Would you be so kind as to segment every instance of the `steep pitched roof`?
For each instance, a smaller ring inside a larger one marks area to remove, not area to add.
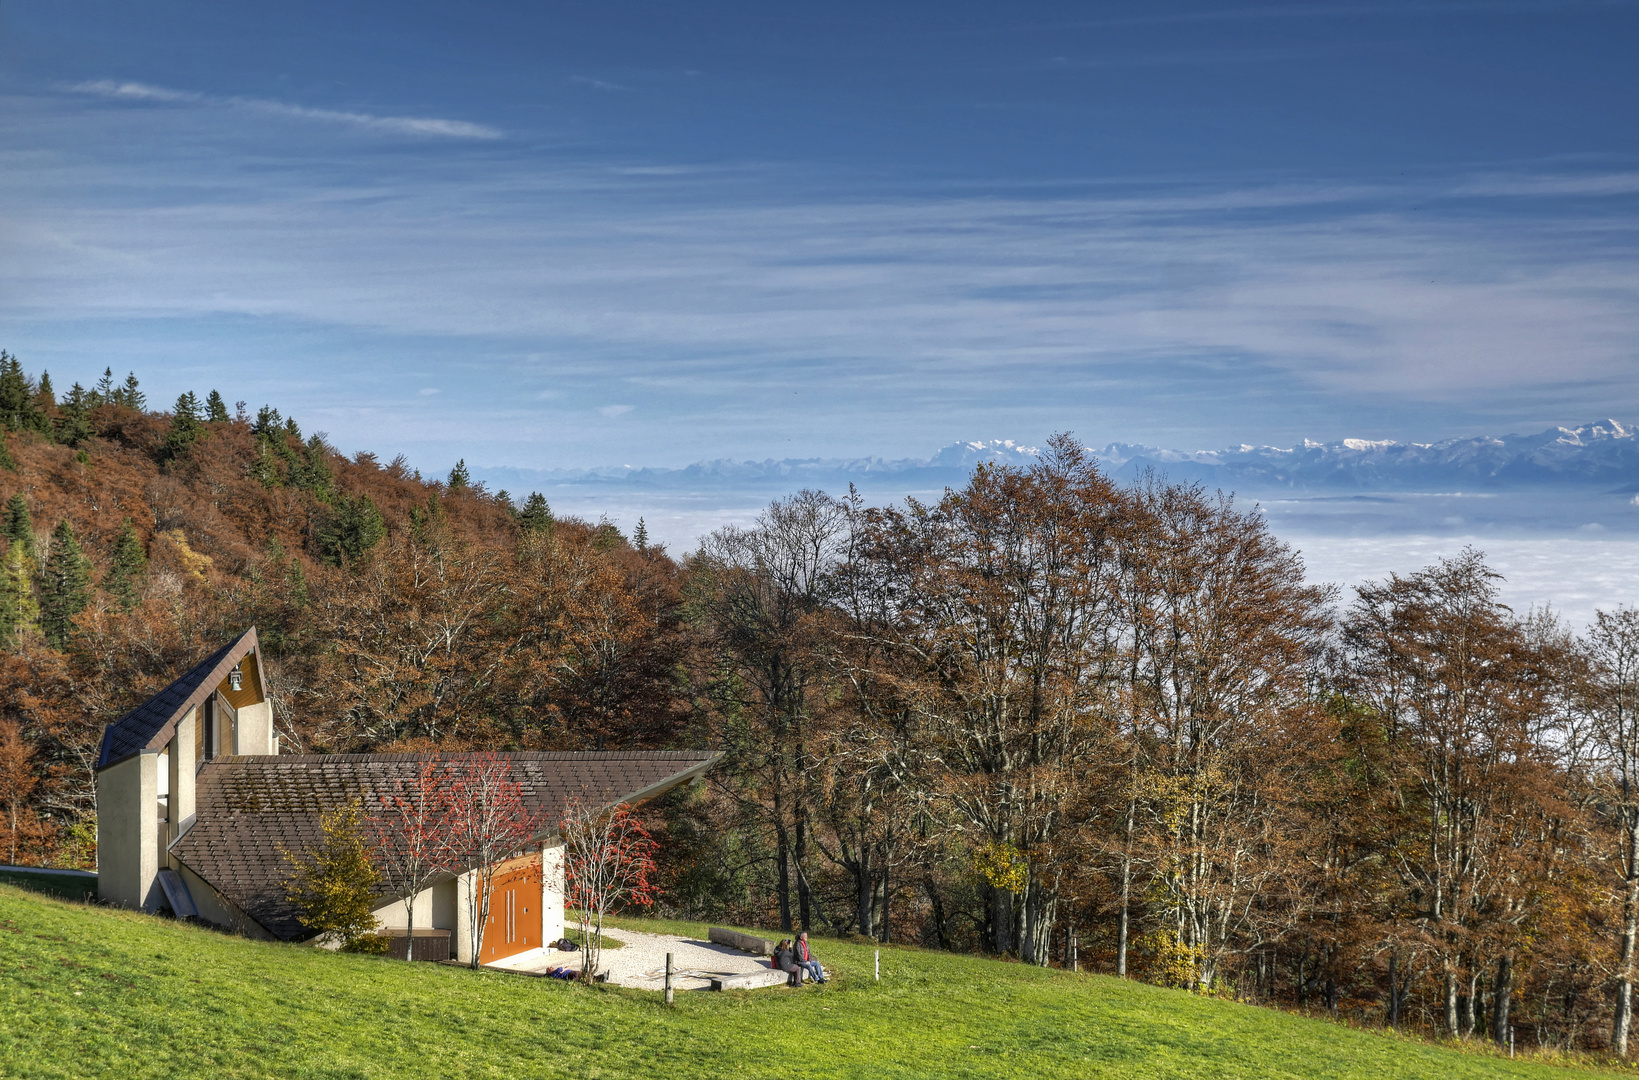
[[[310,935],[283,894],[283,882],[290,870],[284,852],[299,854],[319,844],[321,813],[355,801],[368,808],[380,803],[381,796],[415,780],[429,754],[335,754],[219,758],[204,764],[196,781],[196,822],[170,849],[181,862],[274,936],[291,941]],[[600,807],[652,797],[703,773],[719,755],[709,752],[533,753],[497,754],[510,764],[510,777],[521,786],[524,806],[543,826],[541,836],[554,833],[566,803],[576,797]],[[450,754],[438,757],[455,766],[478,755]]]
[[[178,721],[188,712],[203,703],[236,665],[247,655],[256,653],[260,664],[256,631],[253,627],[231,643],[217,650],[163,690],[106,728],[96,768],[100,770],[145,749],[158,749],[170,741]],[[258,685],[266,685],[265,678]]]

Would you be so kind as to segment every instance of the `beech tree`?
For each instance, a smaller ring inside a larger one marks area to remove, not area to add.
[[[1611,1045],[1616,1055],[1627,1056],[1633,1017],[1633,992],[1639,931],[1639,610],[1625,608],[1612,612],[1599,611],[1587,637],[1591,672],[1586,688],[1586,704],[1594,720],[1594,740],[1601,754],[1596,779],[1600,805],[1610,825],[1612,863],[1616,872],[1620,911],[1617,929],[1619,938],[1613,1006]]]
[[[710,535],[688,565],[695,586],[688,602],[715,669],[706,695],[711,703],[715,738],[735,762],[735,769],[758,778],[755,788],[729,788],[745,810],[772,831],[776,848],[777,896],[782,929],[793,930],[793,892],[797,902],[796,918],[804,930],[812,926],[814,900],[807,862],[811,840],[816,739],[815,695],[823,679],[824,660],[818,645],[830,614],[827,604],[828,575],[834,567],[848,519],[841,505],[821,492],[804,491],[770,505],[751,528],[725,527]]]
[[[1415,574],[1361,587],[1345,626],[1358,696],[1382,717],[1386,737],[1397,758],[1385,796],[1401,814],[1393,827],[1406,839],[1395,850],[1401,877],[1401,902],[1439,962],[1443,1027],[1454,1037],[1471,1034],[1482,1019],[1479,1003],[1481,980],[1490,975],[1494,1006],[1493,1037],[1504,1036],[1513,989],[1514,963],[1528,916],[1521,903],[1539,902],[1558,861],[1554,822],[1571,812],[1555,790],[1549,745],[1555,705],[1552,697],[1563,648],[1519,620],[1497,600],[1497,578],[1476,551],[1471,550]]]
[[[983,855],[976,863],[988,886],[988,945],[999,954],[1016,950],[1021,959],[1045,965],[1062,881],[1070,861],[1064,839],[1074,828],[1080,773],[1095,748],[1102,722],[1113,711],[1117,659],[1113,598],[1124,500],[1078,443],[1057,436],[1038,465],[1028,469],[981,467],[963,490],[948,492],[938,505],[885,511],[877,519],[881,557],[892,560],[897,604],[892,631],[896,648],[919,669],[904,691],[919,720],[918,756],[930,794]]]

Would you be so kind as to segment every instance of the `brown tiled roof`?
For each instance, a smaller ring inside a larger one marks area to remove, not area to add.
[[[368,809],[403,783],[412,782],[431,755],[425,754],[227,756],[204,763],[197,777],[195,823],[170,848],[180,861],[276,937],[291,941],[308,935],[282,891],[290,867],[281,850],[299,854],[320,841],[320,813],[356,801]],[[497,755],[510,762],[512,779],[521,785],[524,805],[542,824],[543,833],[554,833],[566,802],[577,798],[601,807],[650,797],[703,773],[718,755],[712,752],[519,753]],[[476,755],[439,755],[445,762],[458,763]]]
[[[170,741],[177,722],[190,710],[200,705],[246,655],[257,652],[257,637],[255,629],[251,628],[233,642],[220,648],[160,692],[106,728],[96,768],[100,770],[144,749],[157,749]]]

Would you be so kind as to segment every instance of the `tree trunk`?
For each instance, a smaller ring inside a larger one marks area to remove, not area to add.
[[[795,827],[794,861],[797,869],[797,885],[799,905],[800,927],[803,932],[811,932],[811,895],[806,873],[807,831],[805,817],[799,813]]]
[[[1022,906],[1024,918],[1023,930],[1019,942],[1019,959],[1024,962],[1044,966],[1048,963],[1050,948],[1050,936],[1056,917],[1057,896],[1055,891],[1047,889],[1037,882],[1031,882],[1027,887]]]
[[[1444,976],[1444,1003],[1445,1025],[1449,1035],[1456,1038],[1460,1033],[1458,1005],[1457,980],[1456,973],[1448,969]]]
[[[991,927],[990,932],[992,951],[997,955],[1005,955],[1012,950],[1013,938],[1014,894],[1003,888],[996,886],[989,886]]]
[[[1398,972],[1398,950],[1390,952],[1388,972],[1389,980],[1389,993],[1388,1026],[1392,1029],[1398,1028],[1400,1015],[1400,988]]]
[[[870,859],[870,846],[862,845],[859,854],[856,873],[856,921],[858,933],[867,938],[875,936],[874,915],[875,882]]]
[[[1124,855],[1122,861],[1120,901],[1117,944],[1116,973],[1118,977],[1125,978],[1127,974],[1127,961],[1130,930],[1130,895],[1132,871],[1130,858]]]
[[[890,904],[891,899],[890,880],[890,865],[885,851],[882,860],[882,894],[881,941],[887,944],[891,939]]]
[[[782,930],[787,933],[792,932],[793,926],[791,905],[790,872],[790,857],[785,830],[781,827],[778,831],[778,873],[777,892]]]
[[[1639,929],[1639,816],[1634,816],[1626,823],[1627,835],[1627,864],[1617,989],[1613,1020],[1612,1048],[1618,1056],[1626,1057],[1631,1024],[1636,938],[1636,933]]]
[[[1492,1039],[1500,1045],[1507,1044],[1512,988],[1512,962],[1510,957],[1505,956],[1498,959],[1492,998]]]
[[[950,944],[946,928],[946,917],[941,895],[930,873],[924,873],[924,888],[929,898],[936,940],[941,949],[950,950]]]

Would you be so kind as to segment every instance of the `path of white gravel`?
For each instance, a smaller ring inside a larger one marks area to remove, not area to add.
[[[768,960],[700,939],[609,928],[605,928],[603,936],[622,942],[623,948],[603,950],[599,966],[609,973],[609,981],[622,986],[654,990],[663,990],[666,952],[673,953],[674,989],[680,990],[708,990],[711,978],[771,970]],[[562,952],[552,949],[535,949],[487,966],[527,972],[541,972],[556,966],[580,967],[579,952]]]

